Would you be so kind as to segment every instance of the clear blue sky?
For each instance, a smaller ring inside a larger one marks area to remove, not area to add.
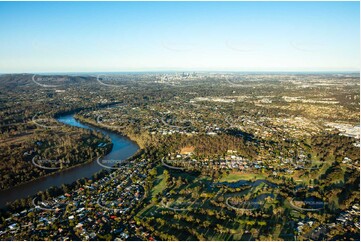
[[[34,2],[0,2],[0,72],[85,72],[118,71],[183,70],[293,71],[328,71],[359,70],[360,60],[360,9],[359,2],[155,2]]]

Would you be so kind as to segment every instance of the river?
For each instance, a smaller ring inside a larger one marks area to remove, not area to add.
[[[81,178],[85,177],[90,178],[93,174],[105,168],[98,164],[96,158],[94,161],[59,172],[53,174],[6,190],[0,191],[0,206],[1,208],[5,207],[6,203],[19,199],[34,195],[38,192],[45,190],[53,186],[59,186],[63,184],[69,184]],[[112,150],[102,159],[107,160],[123,160],[128,158],[135,154],[139,148],[137,144],[125,137],[110,131],[99,128],[78,122],[74,117],[74,114],[68,114],[57,117],[57,121],[71,126],[98,131],[110,137],[113,144]]]

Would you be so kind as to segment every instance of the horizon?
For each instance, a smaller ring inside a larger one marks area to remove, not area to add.
[[[99,71],[95,71],[81,72],[83,71],[75,72],[55,72],[51,71],[47,72],[22,72],[4,73],[0,72],[0,75],[81,75],[86,74],[91,75],[98,74],[142,74],[151,73],[156,74],[160,73],[164,74],[187,73],[195,73],[202,74],[200,73],[209,74],[360,74],[360,71],[356,70],[354,71],[350,70],[338,71],[327,71],[329,70],[321,71],[276,71],[278,70],[272,71],[234,71],[212,70],[208,71],[204,70],[198,70],[200,71],[194,70],[158,70],[160,71],[154,70],[155,71],[148,70],[150,71],[103,71],[105,72]]]

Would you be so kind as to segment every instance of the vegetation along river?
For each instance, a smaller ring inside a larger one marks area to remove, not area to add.
[[[6,190],[0,191],[0,207],[4,207],[6,203],[29,196],[34,195],[38,192],[49,188],[52,186],[60,186],[63,184],[69,184],[81,178],[87,177],[90,178],[93,174],[105,168],[98,164],[97,159],[94,160],[94,161],[59,172],[50,175]],[[114,132],[81,123],[74,118],[74,114],[66,114],[58,117],[56,121],[72,126],[87,129],[95,130],[104,134],[110,137],[113,145],[111,151],[102,159],[107,160],[123,160],[128,158],[135,154],[139,148],[137,144],[129,139]]]

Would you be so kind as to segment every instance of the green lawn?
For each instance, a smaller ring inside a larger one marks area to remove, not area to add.
[[[220,178],[219,182],[235,182],[241,180],[251,180],[255,178],[256,180],[259,179],[265,179],[267,176],[264,174],[246,173],[234,172]]]
[[[166,181],[162,178],[164,178],[163,175],[164,168],[162,167],[157,167],[157,176],[155,180],[155,185],[152,189],[151,192],[151,196],[153,197],[163,191],[166,187]]]

